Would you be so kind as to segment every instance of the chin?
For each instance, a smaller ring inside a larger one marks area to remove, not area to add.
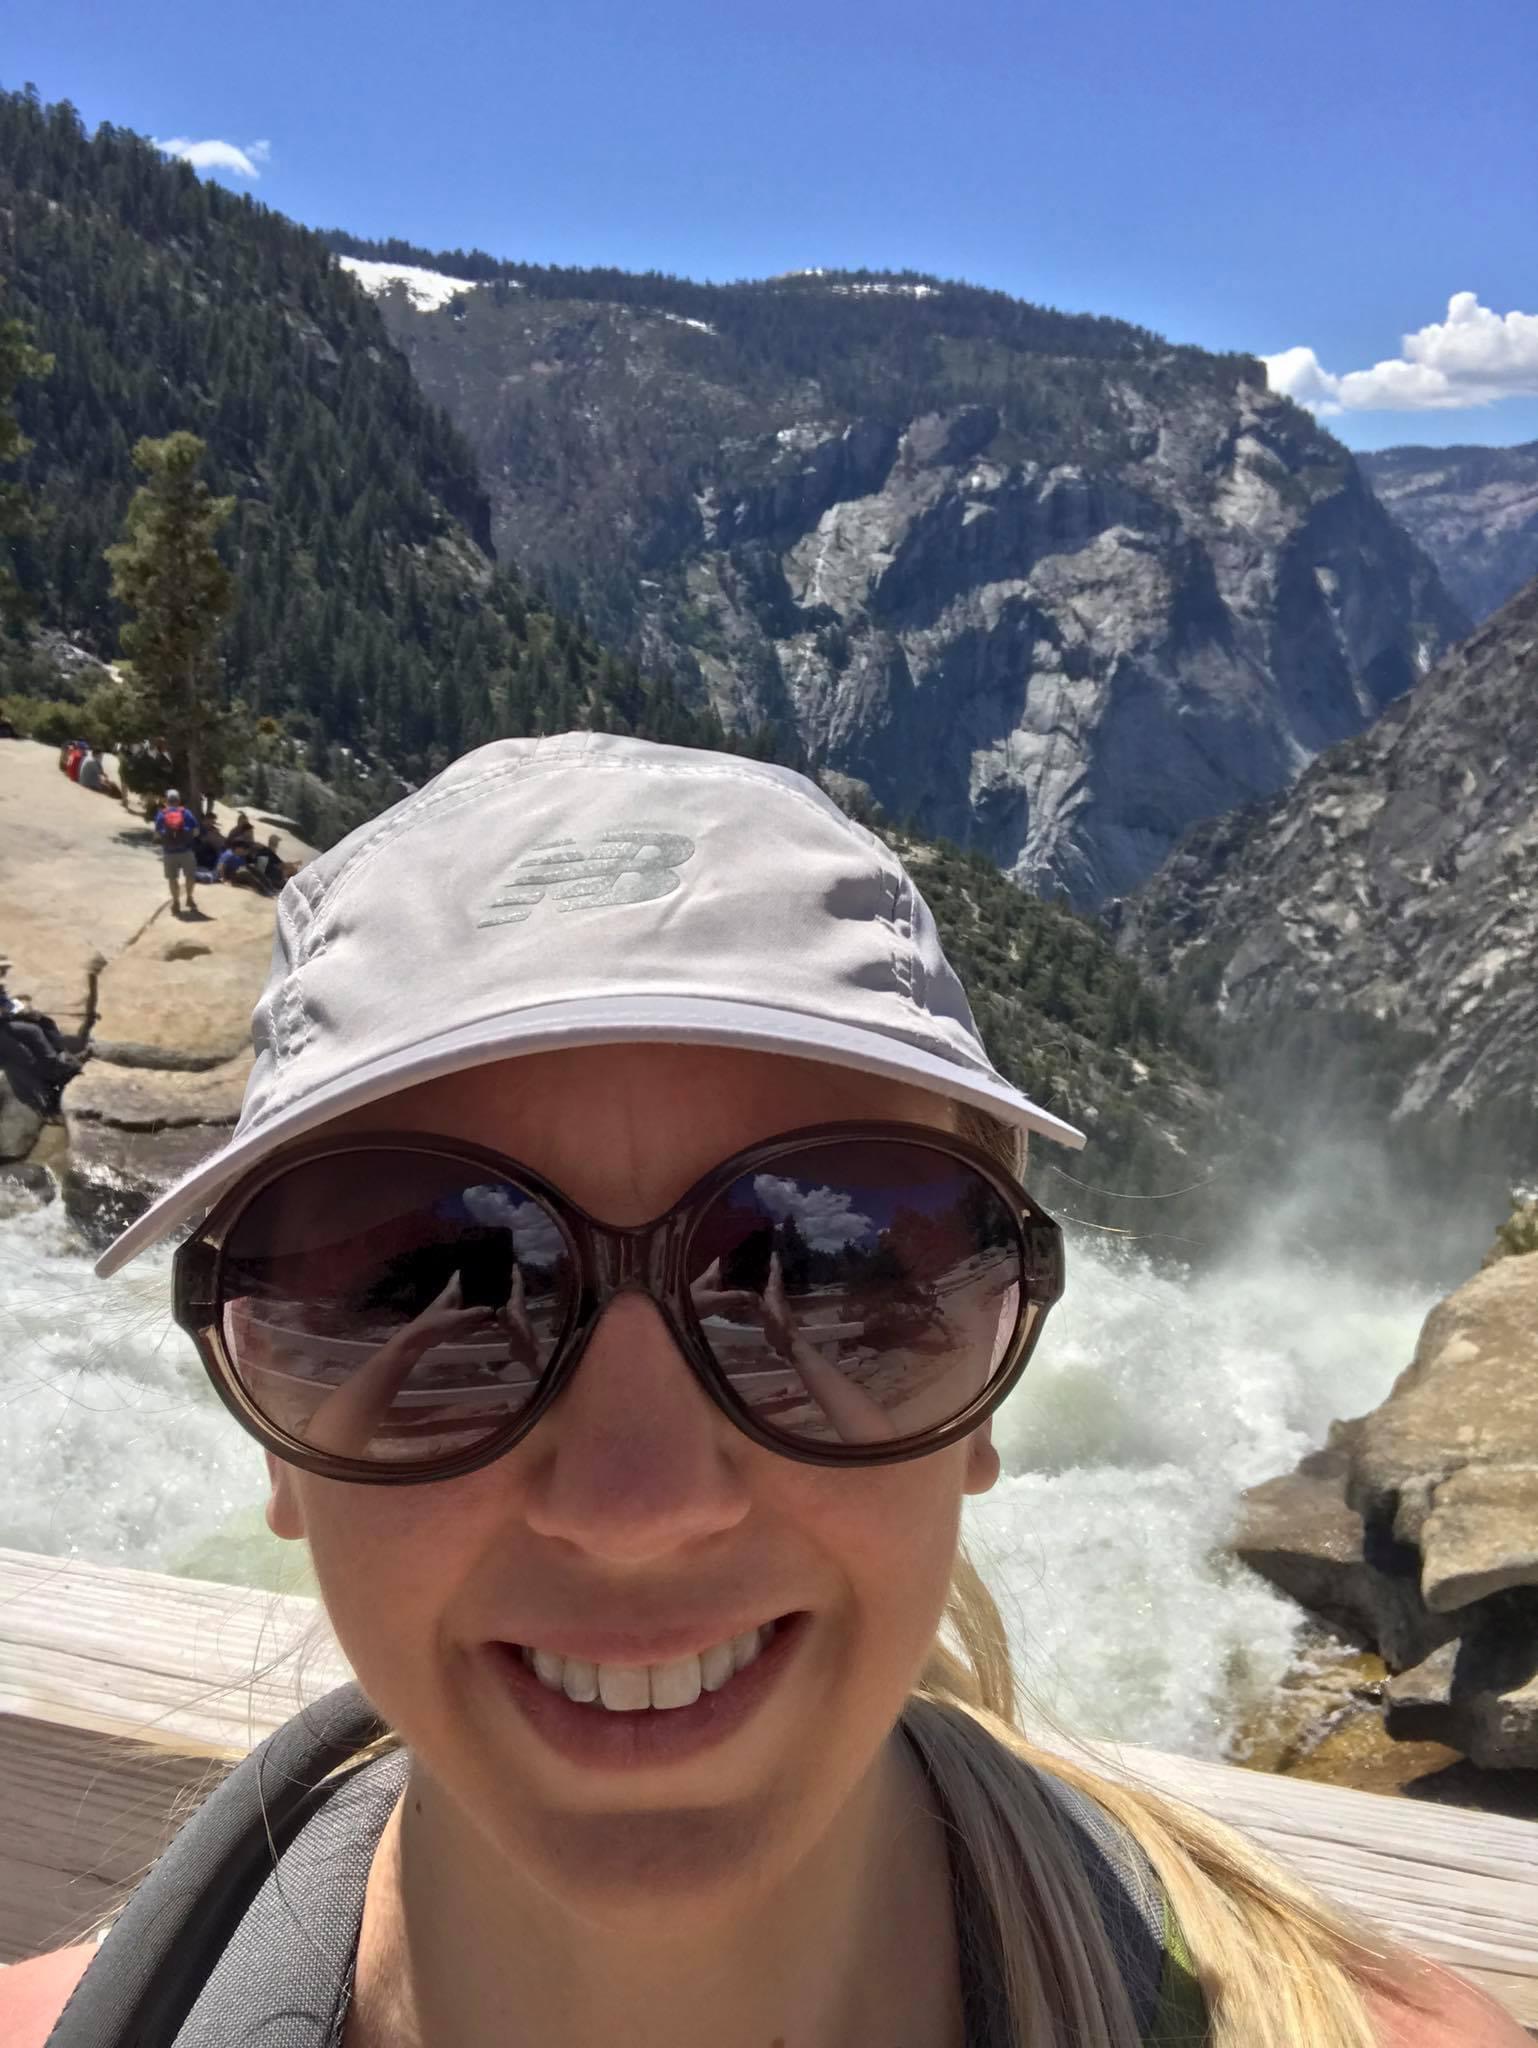
[[[714,1917],[728,1923],[774,1885],[804,1852],[794,1820],[780,1801],[766,1798],[731,1807],[677,1808],[655,1812],[587,1813],[554,1812],[521,1821],[518,1844],[507,1846],[527,1875],[576,1914],[616,1930],[676,1932],[683,1913],[694,1931]]]

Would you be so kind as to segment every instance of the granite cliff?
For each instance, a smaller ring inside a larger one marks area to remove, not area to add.
[[[1358,463],[1378,498],[1434,561],[1450,594],[1477,621],[1489,616],[1538,573],[1538,441],[1506,448],[1468,446],[1437,449],[1407,446],[1357,456]]]
[[[938,280],[817,274],[730,287],[493,265],[496,275],[452,293],[386,287],[379,302],[425,393],[446,408],[477,451],[499,550],[608,634],[676,672],[733,727],[790,726],[815,763],[864,784],[890,814],[988,854],[1024,884],[1087,905],[1137,886],[1193,822],[1286,787],[1317,751],[1360,730],[1416,681],[1468,624],[1429,562],[1371,495],[1350,455],[1295,406],[1270,394],[1253,361],[1176,348],[1123,323],[1059,315]]]
[[[1382,1107],[1392,1118],[1456,1110],[1515,1136],[1538,1132],[1538,1086],[1533,1059],[1538,1007],[1538,584],[1534,581],[1365,733],[1321,755],[1287,793],[1194,830],[1145,891],[1119,909],[1120,945],[1167,982],[1203,1000],[1230,1026],[1267,1030],[1282,1016],[1346,1014],[1376,1037]]]

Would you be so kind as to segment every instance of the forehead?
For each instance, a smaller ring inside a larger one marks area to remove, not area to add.
[[[735,1150],[811,1124],[848,1120],[893,1121],[951,1129],[955,1115],[945,1098],[853,1069],[786,1057],[708,1046],[630,1045],[535,1054],[474,1068],[418,1086],[348,1116],[340,1127],[408,1130],[488,1145],[547,1176],[583,1205],[615,1222],[640,1221],[663,1210],[699,1176]]]

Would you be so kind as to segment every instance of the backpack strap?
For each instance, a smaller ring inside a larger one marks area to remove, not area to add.
[[[128,1902],[88,1967],[50,2035],[46,2048],[169,2048],[183,2041],[182,2027],[232,1945],[258,1895],[265,1891],[281,1905],[284,1888],[279,1865],[302,1829],[320,1815],[321,1823],[307,1850],[308,1861],[332,1859],[332,1876],[348,1842],[360,1866],[334,1894],[338,1923],[356,1908],[357,1917],[342,1958],[349,1984],[368,1863],[399,1786],[388,1791],[373,1839],[361,1843],[356,1805],[372,1767],[340,1772],[357,1751],[385,1731],[357,1686],[348,1684],[287,1722],[246,1758],[184,1826]],[[281,1942],[264,1947],[260,1965],[271,1982],[280,1958],[287,1969],[314,1957],[318,1939],[332,1966],[338,1953],[323,1924],[326,1888],[310,1886],[300,1911],[311,1932],[287,1915]],[[309,2048],[330,2038],[312,2031],[259,2035],[268,2048]],[[187,2037],[187,2047],[217,2038],[205,2032]],[[405,1759],[387,1758],[403,1778]],[[387,1791],[374,1779],[375,1803]],[[221,2041],[231,2040],[227,2013]]]
[[[1065,1817],[1067,1831],[1080,1856],[1108,1938],[1118,1960],[1144,2048],[1203,2048],[1210,2038],[1209,2016],[1185,1940],[1158,1874],[1131,1833],[1086,1794],[1045,1772],[1039,1775]]]

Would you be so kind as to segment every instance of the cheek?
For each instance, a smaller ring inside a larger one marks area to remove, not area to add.
[[[352,1485],[296,1474],[298,1492],[317,1582],[337,1639],[367,1693],[391,1719],[403,1705],[402,1691],[419,1695],[428,1684],[455,1595],[474,1567],[486,1504],[474,1482],[480,1475],[436,1485],[385,1487]]]
[[[864,1656],[905,1692],[927,1654],[943,1610],[956,1553],[967,1456],[964,1445],[901,1465],[863,1471],[814,1473],[818,1500],[804,1504],[806,1522],[815,1524],[819,1547],[839,1560],[855,1610],[856,1638]]]

